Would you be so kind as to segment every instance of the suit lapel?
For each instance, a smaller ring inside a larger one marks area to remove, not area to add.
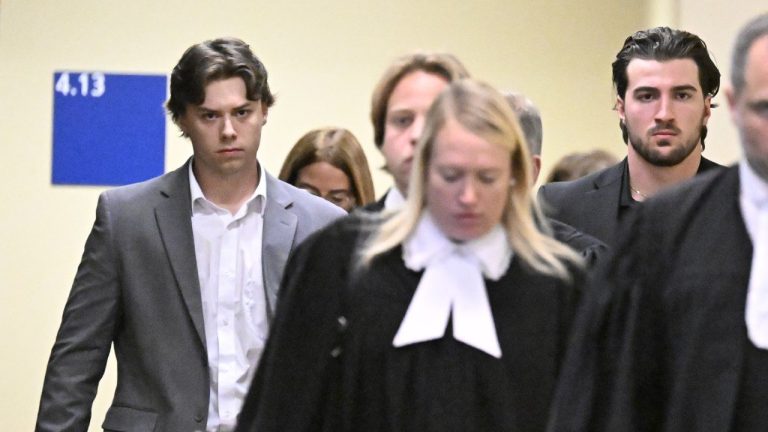
[[[587,231],[602,240],[610,246],[614,246],[612,240],[614,240],[617,233],[619,217],[619,211],[621,196],[622,177],[626,167],[626,160],[606,170],[600,175],[595,178],[593,185],[594,189],[584,194],[588,201],[584,203],[584,207],[594,209],[594,215],[592,218],[592,229]]]
[[[155,209],[155,215],[161,238],[180,292],[193,324],[199,336],[204,350],[206,346],[200,286],[196,264],[194,241],[191,220],[191,202],[189,184],[188,168],[190,160],[180,168],[168,175],[165,182],[161,187],[162,200]]]
[[[702,157],[700,161],[700,164],[696,174],[700,174],[709,170],[714,169],[723,168],[723,166],[722,166],[703,157]]]
[[[262,270],[264,278],[264,286],[267,303],[267,312],[270,319],[273,317],[277,301],[277,297],[282,275],[294,242],[298,221],[296,215],[288,210],[293,203],[292,198],[283,188],[282,184],[269,174],[265,172],[265,176],[267,180],[267,203],[264,214],[262,244]]]

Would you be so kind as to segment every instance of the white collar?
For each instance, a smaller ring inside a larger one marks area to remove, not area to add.
[[[384,210],[398,210],[404,206],[405,200],[404,196],[397,187],[391,187],[387,193],[384,200]]]
[[[453,312],[453,336],[458,340],[496,357],[502,357],[483,277],[496,281],[506,272],[512,257],[512,251],[505,232],[500,225],[495,226],[490,232],[475,240],[459,244],[448,239],[437,226],[429,212],[425,210],[414,232],[403,244],[403,257],[406,267],[416,271],[425,270],[401,325],[392,343],[397,347],[441,338],[444,334],[448,320]]]
[[[266,206],[267,190],[267,183],[264,171],[260,163],[258,164],[259,176],[259,182],[251,197],[248,198],[245,205],[241,207],[238,211],[236,218],[246,211],[242,209],[253,210],[257,213],[263,214]],[[193,161],[191,159],[188,169],[192,210],[194,214],[196,203],[203,202],[209,203],[212,206],[220,208],[206,198],[197,180],[192,167]]]
[[[745,321],[749,338],[756,347],[763,349],[768,349],[768,270],[765,264],[768,259],[768,183],[756,174],[744,158],[739,164],[740,188],[740,202],[743,219],[753,245],[753,253],[745,309]]]
[[[759,176],[752,168],[746,159],[742,159],[739,165],[740,186],[740,191],[743,198],[750,202],[759,209],[761,207],[768,204],[768,183]]]

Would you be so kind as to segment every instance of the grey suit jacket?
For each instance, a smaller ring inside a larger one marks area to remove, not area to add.
[[[552,183],[539,187],[538,198],[547,216],[572,226],[578,230],[599,239],[610,247],[614,245],[616,236],[620,226],[620,215],[619,211],[621,194],[622,178],[626,169],[627,162],[626,158],[619,163],[603,170],[573,181]],[[722,168],[721,166],[703,157],[699,165],[698,174],[713,168]]]
[[[189,186],[188,161],[183,167],[156,179],[107,191],[100,195],[95,223],[86,243],[47,368],[36,426],[37,431],[85,431],[89,425],[92,403],[110,351],[110,346],[114,343],[118,372],[116,393],[103,425],[104,429],[120,431],[192,431],[205,429],[209,399],[209,378],[203,317],[191,222],[191,202]],[[262,253],[264,281],[269,314],[274,311],[278,287],[289,254],[306,236],[345,213],[331,204],[267,175],[267,203],[265,208]]]

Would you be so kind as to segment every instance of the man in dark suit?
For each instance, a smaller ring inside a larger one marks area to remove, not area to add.
[[[619,164],[575,181],[544,185],[539,190],[539,199],[548,215],[596,237],[612,247],[620,224],[638,203],[662,190],[718,165],[702,157],[712,99],[719,90],[720,73],[710,57],[705,43],[697,36],[687,32],[663,27],[638,32],[627,38],[613,65],[613,81],[617,93],[616,108],[620,119],[619,123],[627,149],[627,157]]]
[[[726,90],[732,118],[740,134],[745,158],[736,166],[706,174],[646,202],[639,211],[635,228],[621,241],[614,259],[596,283],[578,319],[577,328],[562,374],[551,420],[551,431],[765,431],[768,423],[768,307],[768,85],[768,13],[749,22],[736,39],[731,68],[731,87]]]
[[[245,43],[236,39],[217,39],[192,46],[186,51],[172,73],[168,109],[174,121],[192,142],[193,157],[179,169],[158,178],[105,192],[99,197],[96,219],[76,275],[47,368],[36,426],[37,431],[86,431],[90,420],[91,405],[113,343],[117,360],[117,386],[113,401],[102,426],[107,430],[158,431],[231,431],[264,345],[283,270],[291,250],[308,235],[344,213],[341,209],[269,176],[257,160],[261,130],[274,99],[268,87],[266,69]]]
[[[415,53],[398,58],[386,71],[375,87],[372,99],[371,118],[374,130],[374,142],[385,158],[385,170],[393,177],[394,185],[380,200],[363,208],[368,211],[395,210],[401,206],[407,194],[415,146],[421,136],[426,115],[432,103],[440,92],[451,82],[469,76],[463,64],[451,54],[443,53]]]

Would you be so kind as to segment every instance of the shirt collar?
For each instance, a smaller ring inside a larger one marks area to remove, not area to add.
[[[403,243],[403,257],[407,267],[417,271],[421,270],[431,261],[439,256],[453,253],[457,250],[463,250],[471,253],[479,264],[484,276],[492,280],[498,280],[505,272],[512,258],[512,251],[506,234],[501,224],[497,224],[487,233],[476,239],[462,243],[455,243],[445,236],[436,224],[428,210],[425,210],[416,228],[409,238]]]
[[[260,163],[258,164],[259,176],[259,182],[254,192],[243,207],[237,213],[244,213],[244,207],[246,212],[254,211],[259,214],[263,214],[267,196],[267,183],[264,171]],[[218,208],[215,204],[206,198],[197,180],[192,168],[193,161],[191,161],[188,168],[189,176],[191,198],[191,202],[193,214],[200,209],[195,206],[208,205]]]
[[[768,205],[768,183],[756,174],[746,159],[742,159],[739,164],[739,170],[741,189],[741,193],[744,199],[756,208],[759,209],[763,208]]]
[[[621,182],[621,186],[619,202],[621,208],[633,207],[639,204],[639,202],[634,200],[631,193],[630,188],[630,175],[628,167],[628,162],[626,158],[623,163],[623,170]]]
[[[405,202],[405,198],[402,194],[397,187],[392,187],[388,192],[385,198],[384,203],[384,210],[398,210],[403,207],[403,205]]]

